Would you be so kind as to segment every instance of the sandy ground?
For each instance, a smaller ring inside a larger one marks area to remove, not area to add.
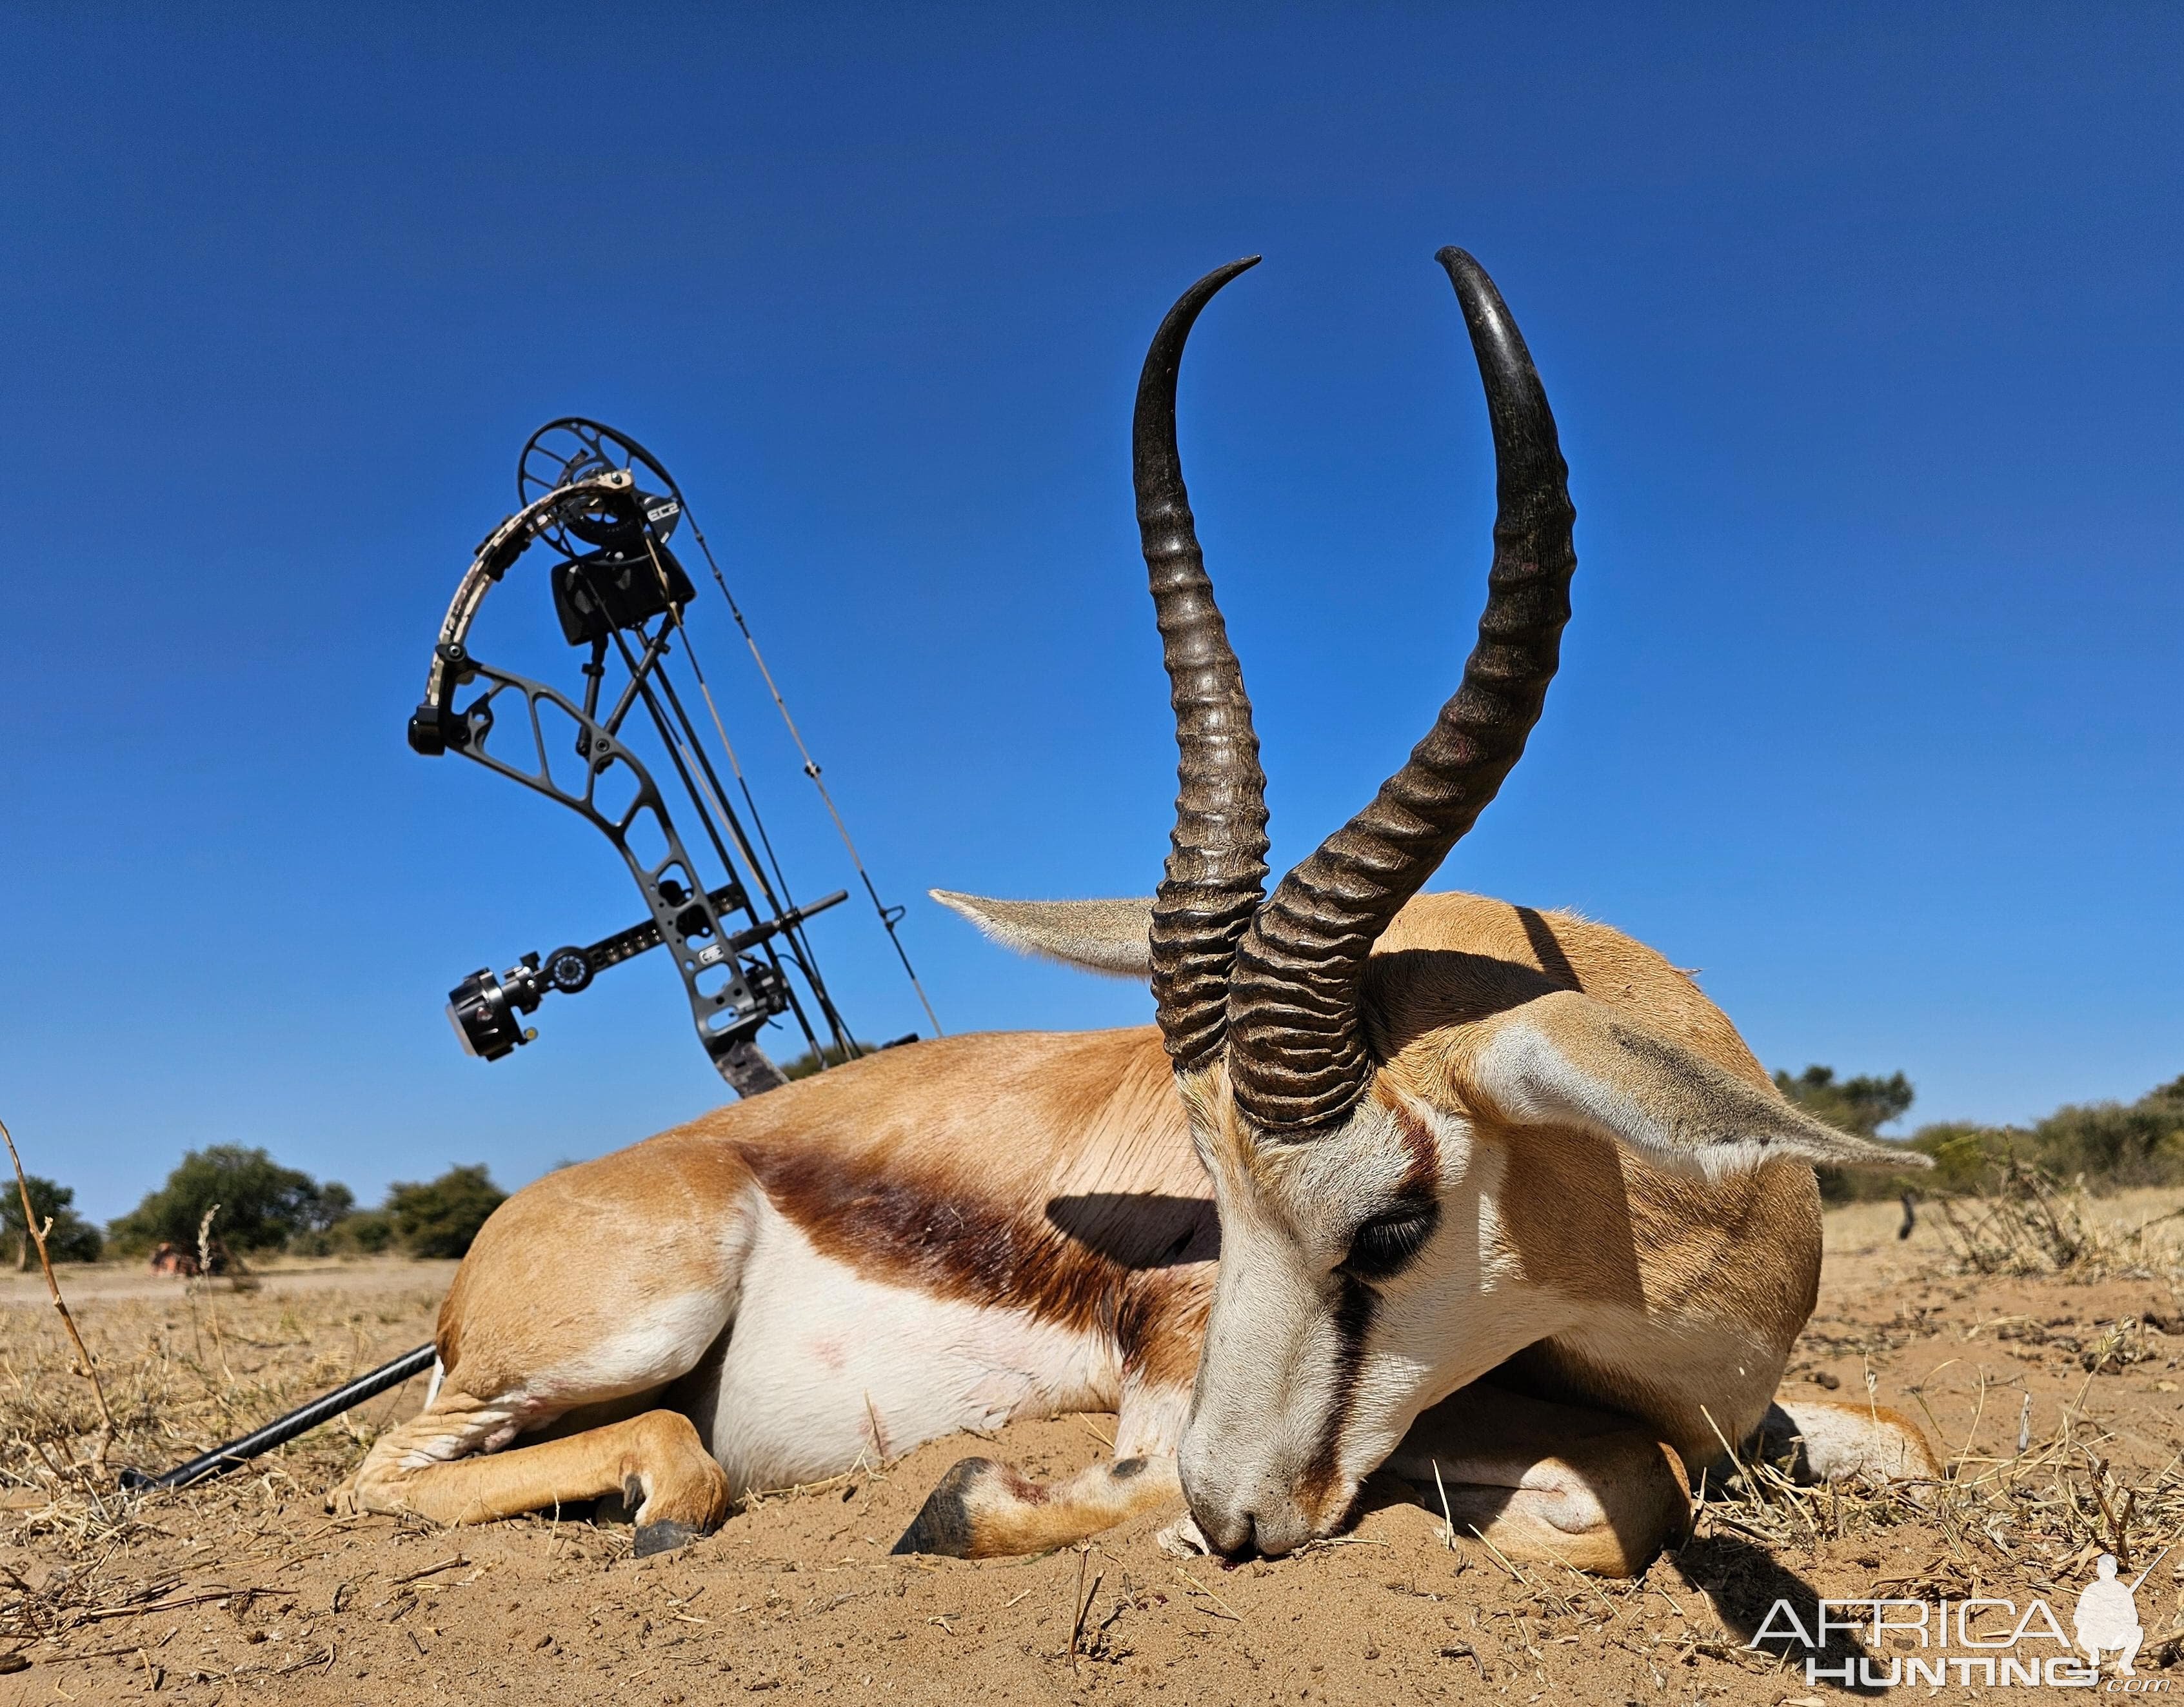
[[[1905,1242],[1889,1205],[1831,1213],[1821,1304],[1793,1359],[1787,1389],[1875,1398],[1930,1420],[1957,1481],[1923,1513],[1900,1499],[1708,1490],[1691,1542],[1631,1583],[1502,1565],[1396,1491],[1351,1535],[1284,1561],[1229,1566],[1162,1555],[1150,1521],[1039,1559],[983,1563],[892,1559],[887,1551],[942,1471],[969,1451],[1007,1458],[1039,1476],[1068,1472],[1101,1454],[1112,1419],[1093,1415],[1012,1425],[994,1440],[948,1439],[875,1472],[758,1499],[716,1535],[668,1558],[634,1560],[627,1528],[542,1518],[467,1530],[325,1515],[321,1497],[377,1429],[420,1402],[418,1382],[227,1480],[104,1514],[37,1453],[87,1415],[36,1275],[0,1280],[0,1704],[170,1697],[182,1702],[720,1702],[759,1694],[938,1703],[1080,1699],[1336,1703],[1465,1699],[1818,1704],[1834,1690],[1749,1636],[1778,1593],[1809,1612],[1815,1596],[2048,1598],[2064,1621],[2103,1546],[2142,1570],[2184,1528],[2178,1364],[2184,1345],[2173,1252],[2149,1263],[2142,1243],[2061,1275],[1964,1275],[1930,1219]],[[116,1461],[171,1462],[425,1339],[450,1265],[382,1263],[270,1272],[254,1293],[191,1290],[117,1269],[63,1272],[111,1386],[124,1436]],[[2176,1678],[2184,1548],[2157,1565],[2139,1593],[2147,1680]],[[2134,1226],[2179,1201],[2138,1194],[2100,1206],[2113,1224]]]

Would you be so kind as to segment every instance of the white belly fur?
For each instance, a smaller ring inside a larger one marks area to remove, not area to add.
[[[799,1228],[760,1197],[736,1314],[722,1363],[710,1447],[738,1492],[782,1487],[827,1476],[961,1429],[993,1429],[1013,1417],[1114,1407],[1120,1392],[1119,1358],[1104,1337],[1041,1322],[1024,1312],[952,1301],[867,1278],[816,1249]]]

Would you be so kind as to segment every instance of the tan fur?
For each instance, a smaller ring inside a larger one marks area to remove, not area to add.
[[[1091,1034],[989,1034],[905,1046],[709,1115],[627,1150],[545,1176],[492,1218],[449,1290],[437,1336],[446,1379],[432,1407],[374,1445],[349,1495],[359,1506],[465,1522],[641,1487],[640,1523],[710,1527],[734,1490],[684,1416],[683,1383],[732,1336],[758,1208],[782,1216],[825,1258],[878,1283],[1050,1324],[1112,1347],[1115,1386],[1095,1400],[1123,1409],[1122,1450],[1148,1467],[1121,1479],[1107,1466],[1053,1489],[990,1465],[955,1487],[977,1552],[1058,1546],[1175,1497],[1175,1434],[1201,1359],[1219,1237],[1203,1161],[1279,1186],[1305,1158],[1251,1145],[1236,1124],[1222,1071],[1176,1084],[1150,1028]],[[1375,1094],[1410,1177],[1432,1174],[1436,1145],[1413,1107],[1461,1113],[1496,1169],[1505,1253],[1560,1314],[1497,1379],[1526,1393],[1495,1398],[1507,1452],[1453,1492],[1505,1553],[1610,1570],[1638,1568],[1684,1521],[1676,1464],[1713,1458],[1715,1425],[1738,1437],[1757,1425],[1814,1296],[1819,1252],[1819,1201],[1809,1167],[1786,1159],[1711,1181],[1662,1171],[1593,1133],[1502,1120],[1479,1084],[1480,1051],[1499,1024],[1557,1024],[1554,1000],[1577,991],[1704,1062],[1747,1096],[1780,1101],[1727,1019],[1663,958],[1606,927],[1462,895],[1426,895],[1404,909],[1373,955],[1365,1007],[1384,1067]],[[1197,1157],[1185,1107],[1216,1150]]]
[[[1545,1403],[1486,1382],[1466,1389],[1421,1417],[1384,1470],[1409,1483],[1429,1510],[1446,1503],[1458,1537],[1475,1535],[1509,1558],[1561,1563],[1604,1576],[1627,1576],[1640,1574],[1663,1547],[1684,1537],[1690,1526],[1691,1491],[1678,1457],[1626,1418],[1585,1408]]]
[[[502,1451],[582,1410],[666,1389],[695,1364],[620,1365],[633,1323],[676,1297],[715,1297],[724,1330],[739,1287],[738,1235],[759,1191],[827,1253],[878,1280],[1081,1326],[1103,1325],[1122,1342],[1123,1392],[1170,1393],[1179,1413],[1195,1367],[1217,1236],[1202,1175],[1191,1155],[1156,1036],[1140,1029],[1088,1034],[1003,1034],[941,1040],[887,1052],[712,1114],[626,1150],[549,1174],[510,1198],[487,1223],[443,1303],[437,1339],[445,1379],[426,1412],[377,1442],[344,1498],[364,1509],[415,1511],[445,1521],[477,1520],[618,1491],[632,1448],[674,1487],[657,1426],[641,1417],[569,1440]],[[1165,1485],[1156,1474],[1132,1496]]]
[[[1574,1132],[1507,1127],[1478,1093],[1468,1072],[1479,1026],[1557,992],[1578,991],[1624,1012],[1778,1102],[1780,1095],[1728,1018],[1661,955],[1613,929],[1563,912],[1539,912],[1464,893],[1418,895],[1380,938],[1370,962],[1365,1007],[1385,1065],[1380,1081],[1426,1102],[1467,1115],[1508,1170],[1498,1199],[1513,1252],[1526,1275],[1578,1303],[1614,1312],[1614,1327],[1553,1336],[1527,1353],[1525,1367],[1543,1391],[1610,1406],[1646,1421],[1692,1466],[1715,1455],[1717,1428],[1741,1434],[1756,1425],[1816,1298],[1820,1257],[1819,1197],[1810,1167],[1793,1160],[1710,1183],[1687,1180],[1639,1164],[1611,1142]],[[1691,1316],[1749,1342],[1748,1375],[1713,1390],[1713,1421],[1702,1414],[1683,1357],[1670,1349]],[[1282,1158],[1254,1145],[1225,1094],[1225,1077],[1206,1074],[1201,1118],[1224,1135],[1240,1168],[1264,1180]]]
[[[482,1406],[470,1394],[443,1390],[430,1410],[382,1436],[359,1470],[346,1503],[353,1509],[410,1512],[447,1525],[475,1524],[614,1494],[627,1498],[640,1526],[674,1523],[694,1533],[708,1532],[726,1518],[731,1503],[726,1477],[699,1438],[688,1416],[660,1409],[569,1436],[486,1456],[445,1457],[448,1449],[469,1439],[465,1422]]]
[[[735,1151],[686,1126],[624,1150],[557,1170],[512,1197],[488,1220],[460,1269],[440,1311],[436,1342],[444,1374],[443,1388],[493,1395],[526,1388],[543,1420],[573,1405],[612,1396],[590,1387],[565,1395],[537,1378],[577,1347],[618,1336],[655,1300],[682,1291],[732,1290],[734,1262],[721,1239],[752,1178]]]
[[[956,1465],[933,1492],[911,1529],[918,1551],[972,1558],[1023,1556],[1069,1546],[1139,1516],[1173,1509],[1183,1497],[1174,1459],[1166,1456],[1098,1464],[1052,1487],[1033,1483],[1007,1466],[983,1459],[967,1459]]]
[[[1379,941],[1371,961],[1366,1012],[1384,1028],[1375,1041],[1390,1062],[1384,1075],[1428,1102],[1466,1112],[1504,1152],[1509,1173],[1500,1202],[1526,1271],[1568,1295],[1658,1322],[1695,1310],[1739,1327],[1774,1367],[1732,1416],[1708,1423],[1692,1398],[1663,1381],[1652,1356],[1636,1346],[1628,1361],[1610,1362],[1590,1341],[1549,1342],[1538,1362],[1559,1367],[1566,1387],[1646,1420],[1693,1464],[1713,1454],[1715,1428],[1749,1429],[1816,1300],[1820,1258],[1819,1198],[1810,1167],[1793,1161],[1706,1183],[1633,1163],[1608,1141],[1573,1133],[1503,1127],[1468,1079],[1477,1024],[1555,991],[1578,991],[1621,1012],[1779,1102],[1779,1093],[1732,1024],[1680,968],[1622,933],[1564,911],[1537,912],[1463,893],[1416,896]]]

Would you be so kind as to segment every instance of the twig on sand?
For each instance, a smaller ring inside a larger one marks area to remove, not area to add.
[[[75,1614],[71,1623],[78,1626],[116,1618],[131,1618],[215,1602],[240,1598],[245,1600],[280,1593],[277,1587],[250,1587],[237,1589],[218,1585],[190,1595],[144,1604],[124,1604],[90,1609]]]
[[[47,1249],[46,1231],[34,1209],[20,1157],[4,1122],[0,1122],[0,1140],[4,1138],[13,1164],[29,1236],[32,1238],[53,1305],[59,1314],[76,1353],[79,1374],[90,1383],[101,1420],[99,1430],[95,1436],[91,1466],[103,1475],[106,1473],[108,1457],[115,1436],[115,1425],[96,1368],[58,1286]]]
[[[1079,1546],[1079,1567],[1072,1595],[1073,1618],[1068,1648],[1068,1658],[1072,1674],[1078,1671],[1078,1646],[1081,1636],[1086,1604],[1084,1591],[1084,1578],[1089,1563],[1089,1546]]]
[[[1212,1601],[1220,1610],[1220,1615],[1240,1625],[1246,1621],[1224,1599],[1194,1576],[1178,1567],[1176,1573],[1184,1581]]]
[[[470,1564],[466,1556],[460,1554],[392,1580],[390,1586],[398,1586],[415,1581],[430,1576]]]
[[[1511,1576],[1516,1582],[1529,1588],[1532,1586],[1519,1570],[1491,1541],[1487,1538],[1475,1524],[1469,1526],[1474,1536],[1485,1547],[1490,1554]]]

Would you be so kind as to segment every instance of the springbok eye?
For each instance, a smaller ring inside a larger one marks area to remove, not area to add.
[[[1423,1208],[1407,1207],[1364,1222],[1355,1232],[1341,1269],[1354,1278],[1369,1281],[1390,1280],[1408,1264],[1430,1236],[1439,1219],[1437,1207],[1428,1205]]]

